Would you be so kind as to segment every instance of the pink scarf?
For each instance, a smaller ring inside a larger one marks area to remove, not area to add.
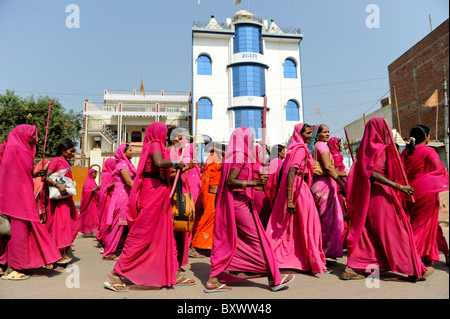
[[[169,160],[169,153],[165,146],[168,129],[164,123],[158,122],[154,122],[148,126],[144,139],[142,151],[133,184],[133,187],[130,193],[127,208],[127,219],[130,229],[138,215],[138,201],[141,190],[142,182],[144,178],[144,173],[145,165],[150,154],[152,143],[158,143],[161,148],[163,157],[167,160]],[[166,175],[166,179],[168,182],[170,188],[170,181],[171,169],[166,167],[165,171]]]
[[[331,137],[328,142],[328,146],[330,150],[331,155],[334,160],[335,167],[336,167],[342,172],[345,168],[345,166],[343,160],[343,156],[339,150],[338,144],[340,141],[340,139],[336,137]]]
[[[29,141],[30,137],[34,134],[38,140],[36,126],[23,124],[17,126],[9,133],[8,140],[8,145],[5,150],[0,169],[0,213],[4,214],[17,219],[32,221],[40,221],[34,196],[34,188],[32,175],[34,167],[34,159],[36,151],[36,145],[30,146]]]
[[[121,145],[120,145],[116,152],[115,151],[114,157],[116,161],[116,165],[117,164],[122,161],[128,166],[128,168],[132,174],[136,175],[136,171],[137,172],[135,167],[127,157],[126,157],[124,152],[127,145],[128,144],[123,144]]]
[[[409,154],[406,148],[402,153],[402,159],[408,179],[415,192],[415,197],[418,198],[434,193],[438,193],[449,189],[449,177],[448,173],[445,169],[445,165],[441,162],[438,155],[434,149],[424,144],[421,144],[416,146],[413,153]]]
[[[80,206],[80,213],[83,213],[88,207],[91,199],[94,194],[93,189],[98,187],[98,186],[95,180],[91,174],[97,171],[94,169],[89,169],[87,175],[87,177],[85,181],[83,186],[82,191]],[[98,190],[94,191],[98,193]]]

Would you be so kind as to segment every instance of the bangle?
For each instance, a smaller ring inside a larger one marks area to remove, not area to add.
[[[55,186],[57,183],[58,182],[54,181],[52,185],[53,187],[57,187]]]
[[[400,191],[404,190],[403,189],[403,185],[396,183],[395,188]]]
[[[246,188],[246,182],[245,180],[242,184],[242,189],[245,190]]]
[[[288,191],[290,189],[291,190],[294,188],[286,188]]]
[[[287,200],[288,204],[290,202],[293,202],[293,200]]]

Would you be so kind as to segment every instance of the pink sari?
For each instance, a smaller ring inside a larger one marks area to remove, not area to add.
[[[110,185],[114,183],[114,179],[112,175],[116,165],[116,162],[114,158],[109,158],[105,160],[102,170],[101,177],[101,186],[99,194],[99,198],[98,213],[100,226],[98,231],[95,234],[96,238],[103,244],[105,239],[104,237],[106,230],[109,227],[106,223],[108,211],[113,191],[114,188],[109,188]]]
[[[259,188],[255,188],[254,193],[253,203],[262,223],[264,228],[266,228],[269,220],[272,206],[272,204],[267,194],[265,189],[266,185],[264,187],[260,186]],[[253,166],[253,178],[258,179],[263,171],[264,166],[262,164],[259,157],[259,153],[263,151],[263,147],[260,145],[255,145],[255,149],[254,151],[256,155],[256,161]],[[268,171],[263,173],[268,174]]]
[[[67,198],[57,200],[53,199],[49,199],[49,203],[47,207],[47,219],[46,228],[60,250],[66,250],[71,246],[77,235],[79,228],[77,218],[79,215],[72,196]],[[69,163],[63,157],[55,157],[49,162],[48,169],[54,173],[60,171],[60,170],[69,168],[66,176],[72,179],[72,174]],[[48,195],[48,186],[46,186],[46,192]]]
[[[122,239],[124,229],[127,225],[126,209],[131,189],[125,182],[121,174],[121,170],[128,170],[131,178],[133,180],[136,174],[136,169],[129,159],[125,156],[124,152],[127,144],[121,144],[115,153],[116,166],[112,174],[115,183],[113,192],[108,210],[108,213],[106,217],[106,225],[108,225],[105,232],[104,239],[104,251],[103,256],[107,257],[115,253]]]
[[[30,138],[34,133],[37,141],[37,131],[35,126],[25,125],[16,126],[8,135],[8,146],[5,150],[0,168],[0,212],[8,217],[11,227],[11,237],[0,237],[0,264],[6,264],[10,267],[17,270],[38,268],[45,265],[50,264],[60,259],[61,255],[53,241],[40,221],[34,196],[32,172],[34,167],[33,163],[36,150],[36,144],[32,148],[29,143]]]
[[[338,186],[334,179],[330,176],[320,176],[314,175],[311,189],[321,221],[323,250],[326,256],[330,258],[338,258],[343,256],[343,245],[342,236],[344,227],[343,214],[338,197]],[[317,158],[319,159],[322,153],[331,152],[325,142],[318,142],[314,147],[314,152],[317,152]]]
[[[213,245],[210,258],[211,266],[211,272],[210,277],[216,277],[220,280],[225,281],[241,280],[241,277],[231,276],[229,272],[241,272],[271,274],[276,286],[280,283],[281,277],[275,257],[269,240],[253,204],[254,192],[253,187],[248,187],[244,190],[240,189],[231,189],[226,183],[232,167],[240,168],[239,180],[253,180],[253,166],[256,160],[255,155],[250,145],[252,138],[250,129],[240,127],[234,130],[229,142],[223,164],[217,196],[213,238]]]
[[[279,158],[277,157],[270,161],[268,169],[269,169],[269,172],[268,181],[264,188],[265,190],[266,196],[269,200],[271,204],[271,207],[273,207],[277,194],[279,182],[281,177],[280,176],[280,171],[283,164],[283,161]]]
[[[439,211],[440,205],[439,192],[449,189],[449,177],[444,165],[440,160],[438,155],[434,149],[423,144],[416,146],[413,153],[409,154],[406,148],[402,153],[402,158],[406,173],[411,186],[414,188],[416,201],[413,203],[409,201],[406,202],[406,212],[410,217],[416,245],[423,262],[427,264],[433,264],[434,261],[439,261],[439,249],[437,243],[437,239],[440,234],[438,231],[439,221]]]
[[[153,122],[147,129],[136,177],[131,191],[127,208],[127,218],[131,228],[121,255],[113,269],[116,273],[139,285],[150,286],[170,286],[176,284],[176,271],[178,266],[176,246],[173,233],[173,224],[170,197],[170,169],[160,169],[153,164],[152,153],[160,151],[165,159],[169,159],[168,153],[165,148],[165,144],[167,133],[167,126],[159,122]],[[169,184],[164,183],[159,178],[144,177],[144,172],[158,172],[163,171]]]
[[[355,269],[366,271],[366,267],[373,265],[389,269],[394,272],[421,278],[426,269],[417,252],[412,229],[408,218],[401,205],[401,201],[396,191],[390,187],[372,181],[371,176],[375,170],[390,180],[404,184],[402,173],[403,168],[399,162],[397,150],[393,140],[392,132],[384,118],[373,118],[367,122],[363,138],[357,153],[355,162],[352,166],[348,179],[348,215],[350,219],[350,229],[347,240],[348,246],[348,266]]]
[[[94,234],[94,230],[97,230],[99,226],[98,209],[99,191],[97,190],[94,191],[98,186],[95,180],[91,174],[97,171],[94,169],[89,169],[87,175],[85,182],[82,189],[82,193],[80,205],[80,213],[78,217],[79,225],[79,231],[82,233],[89,233]]]
[[[287,268],[296,269],[304,271],[312,271],[316,273],[322,273],[325,267],[326,259],[325,255],[322,249],[321,226],[320,220],[310,188],[312,182],[313,168],[313,161],[300,133],[304,124],[300,123],[295,126],[294,133],[288,149],[286,157],[284,161],[280,185],[273,209],[270,218],[266,233],[272,243],[275,255],[280,268]],[[292,214],[287,215],[287,192],[286,188],[289,171],[291,167],[297,168],[297,174],[294,182],[292,191],[296,212]],[[302,180],[302,174],[304,174],[304,180]]]

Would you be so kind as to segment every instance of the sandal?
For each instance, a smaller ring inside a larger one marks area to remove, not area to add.
[[[130,288],[124,284],[119,276],[114,275],[110,272],[108,275],[110,282],[104,282],[104,287],[113,291],[118,292],[126,292],[130,290]],[[117,279],[115,284],[113,278],[116,278],[122,282],[118,283],[117,284]],[[124,289],[117,289],[118,287],[122,288]]]
[[[104,260],[117,261],[119,257],[113,254],[109,255],[105,257],[102,257],[102,260]]]
[[[273,286],[269,284],[270,287],[273,292],[278,291],[283,288],[289,284],[295,279],[295,275],[291,274],[287,274],[283,275],[282,279],[279,285]]]
[[[365,276],[357,273],[351,268],[347,267],[346,268],[342,274],[341,279],[346,280],[354,280],[365,279]]]
[[[192,279],[184,277],[178,277],[175,285],[178,286],[191,286],[196,284],[196,281]]]
[[[232,288],[221,283],[219,283],[216,285],[211,285],[208,283],[206,283],[204,291],[206,293],[223,292],[231,291]]]
[[[8,274],[6,272],[1,278],[1,279],[6,280],[25,280],[30,278],[30,276],[16,271],[17,270],[14,270]]]
[[[197,251],[195,249],[191,248],[190,250],[189,248],[189,257],[194,258],[205,258],[206,256],[201,254]]]

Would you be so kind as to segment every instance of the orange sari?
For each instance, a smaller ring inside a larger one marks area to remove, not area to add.
[[[221,168],[220,159],[215,153],[212,153],[206,161],[201,180],[201,191],[200,195],[204,210],[201,218],[197,226],[195,234],[192,241],[192,246],[201,249],[212,249],[215,210],[215,204],[216,194],[213,193],[209,193],[209,189],[210,185],[217,185],[219,184]]]

